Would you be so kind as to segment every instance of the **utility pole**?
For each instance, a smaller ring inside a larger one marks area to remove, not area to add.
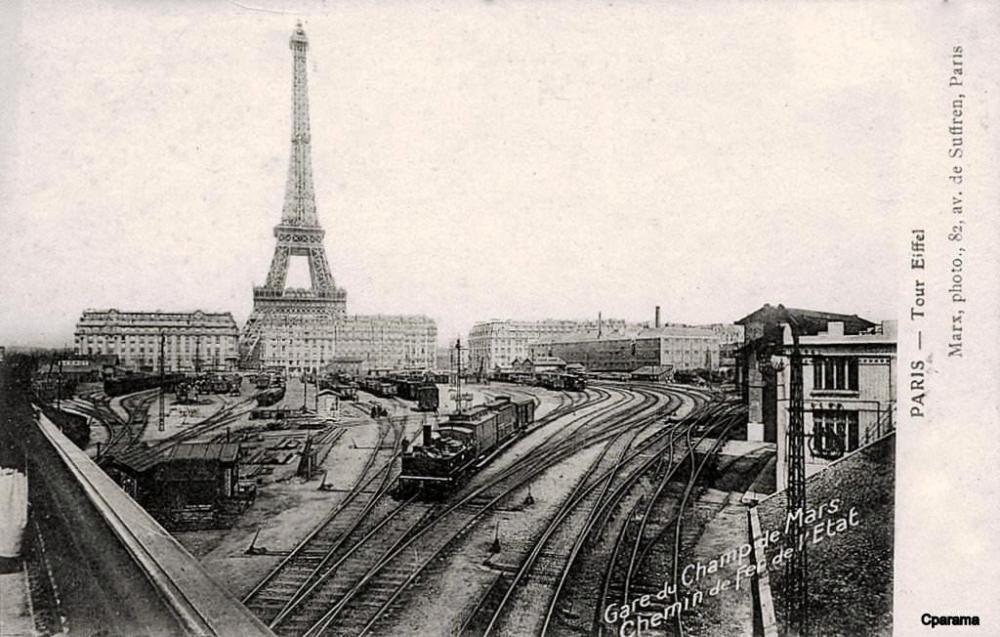
[[[165,431],[165,389],[164,385],[165,379],[165,332],[161,330],[159,336],[159,376],[160,390],[158,398],[158,431]]]
[[[460,338],[456,339],[456,348],[455,346],[457,371],[456,376],[456,394],[455,398],[456,406],[456,413],[462,414],[462,406],[464,399],[462,395],[461,380],[462,379],[461,354],[462,348]]]
[[[307,411],[307,382],[306,371],[302,371],[301,380],[303,388],[303,403],[302,410],[303,412]]]
[[[61,358],[58,361],[57,369],[56,390],[56,410],[60,409],[61,401],[61,397],[63,381],[63,377],[62,370],[63,362]]]
[[[787,432],[788,464],[787,519],[794,522],[785,540],[793,550],[791,557],[785,564],[785,600],[788,635],[804,637],[809,634],[808,609],[808,565],[804,518],[807,502],[806,494],[804,409],[802,355],[799,344],[799,326],[792,316],[785,310],[793,342],[790,357],[790,381],[789,424]]]
[[[196,337],[196,350],[195,354],[194,367],[196,376],[200,374],[200,349],[201,337],[200,335]]]

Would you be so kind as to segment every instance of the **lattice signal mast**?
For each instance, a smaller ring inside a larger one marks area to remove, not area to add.
[[[793,342],[790,358],[790,383],[788,440],[787,511],[793,523],[786,538],[794,549],[791,557],[785,564],[784,597],[788,635],[805,637],[808,633],[808,576],[807,543],[802,537],[805,530],[804,518],[807,502],[806,496],[803,367],[802,355],[799,344],[799,326],[793,317],[786,310],[786,317],[791,330]]]
[[[456,387],[452,390],[455,395],[456,413],[461,414],[463,410],[462,407],[465,400],[464,396],[462,394],[462,387],[461,383],[462,379],[462,359],[461,355],[462,349],[460,337],[456,340],[455,351],[455,356],[457,368],[456,377]]]
[[[307,76],[307,58],[308,40],[300,22],[290,38],[290,47],[293,52],[292,117],[291,151],[281,221],[274,229],[276,244],[270,268],[264,286],[254,286],[254,306],[243,337],[252,342],[261,322],[270,316],[282,317],[295,316],[332,317],[346,313],[346,291],[336,286],[328,262],[323,243],[325,232],[318,222],[311,162],[311,144]],[[289,261],[292,256],[306,256],[310,277],[310,289],[286,289]]]
[[[165,389],[164,385],[165,379],[165,342],[166,338],[165,334],[162,330],[159,335],[159,377],[160,389],[158,397],[158,430],[162,432],[165,428]]]

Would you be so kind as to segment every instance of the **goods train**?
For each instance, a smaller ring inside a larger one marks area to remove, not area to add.
[[[104,393],[108,396],[113,397],[159,387],[161,383],[160,375],[140,375],[136,374],[104,381]],[[170,392],[174,391],[177,384],[183,380],[184,376],[180,374],[170,374],[163,377],[162,382],[165,391]]]
[[[439,394],[436,385],[420,380],[399,379],[392,381],[396,384],[397,395],[401,398],[417,402],[417,411],[437,411],[439,404]]]
[[[582,377],[570,374],[545,372],[538,374],[536,378],[536,384],[544,388],[555,390],[578,391],[583,391],[586,385],[585,381]]]
[[[402,454],[402,466],[396,489],[397,496],[402,497],[418,492],[427,497],[433,497],[445,494],[460,486],[475,470],[479,461],[488,456],[506,442],[522,433],[533,423],[535,406],[532,398],[513,398],[499,395],[493,402],[474,407],[469,412],[452,414],[438,429],[438,435],[434,436],[430,425],[424,425],[422,445],[413,447]]]
[[[356,400],[358,386],[348,374],[328,374],[316,380],[318,390],[329,390],[333,392],[342,400]]]
[[[256,394],[257,404],[262,407],[273,405],[282,400],[285,395],[285,386],[277,386],[275,387],[271,387]]]
[[[332,379],[320,379],[318,382],[318,388],[320,391],[327,390],[331,391],[341,400],[345,400],[352,401],[357,400],[357,386],[353,383],[338,382]]]
[[[575,374],[559,372],[520,372],[507,371],[493,373],[490,378],[499,381],[537,386],[553,390],[582,391],[586,388],[586,379],[582,376]]]
[[[389,398],[396,397],[417,402],[417,411],[436,411],[439,406],[439,394],[437,386],[428,381],[390,376],[383,376],[379,377],[369,377],[362,380],[360,384],[361,389],[374,395]]]

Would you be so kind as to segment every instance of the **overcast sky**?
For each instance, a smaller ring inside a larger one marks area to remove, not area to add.
[[[897,298],[905,200],[907,136],[927,119],[926,89],[929,48],[918,45],[936,17],[911,4],[569,2],[195,3],[39,3],[1,8],[3,97],[0,107],[0,255],[0,343],[68,343],[82,308],[232,311],[241,325],[252,307],[251,285],[263,283],[274,247],[272,229],[280,218],[289,151],[291,66],[288,38],[300,17],[310,38],[309,78],[316,199],[334,278],[347,291],[349,313],[423,313],[437,319],[442,342],[485,318],[612,317],[650,321],[656,303],[671,322],[732,322],[766,302],[892,319]]]

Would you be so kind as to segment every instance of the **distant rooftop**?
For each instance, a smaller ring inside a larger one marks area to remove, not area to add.
[[[599,340],[604,341],[660,338],[665,337],[702,338],[717,338],[716,332],[709,328],[677,325],[667,325],[659,328],[639,326],[631,326],[620,329],[589,330],[584,332],[578,332],[561,335],[557,335],[544,339],[544,343],[563,343],[586,342]]]

